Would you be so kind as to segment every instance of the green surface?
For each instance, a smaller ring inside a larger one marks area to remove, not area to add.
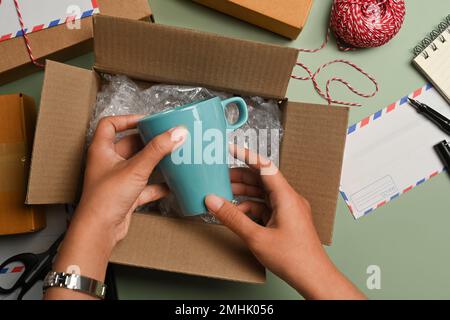
[[[444,173],[358,221],[353,219],[341,198],[338,204],[334,240],[334,244],[327,250],[339,268],[371,298],[380,299],[405,298],[450,298],[450,256],[448,248],[450,237],[450,220],[448,200],[450,193],[450,180]],[[423,85],[426,81],[411,65],[412,49],[418,41],[450,12],[450,0],[408,0],[407,5],[407,14],[404,26],[395,39],[384,47],[348,53],[339,52],[333,42],[324,50],[317,54],[302,54],[302,60],[313,68],[332,59],[341,58],[352,60],[374,75],[380,84],[380,92],[375,98],[365,101],[363,108],[352,110],[350,121],[352,123],[386,106],[400,97]],[[269,273],[266,285],[248,285],[141,269],[118,267],[117,273],[120,298],[153,299],[237,298],[298,299],[298,295],[281,280]],[[149,0],[157,22],[218,33],[230,36],[295,47],[314,48],[320,45],[325,35],[331,0],[316,0],[306,27],[297,41],[288,41],[278,36],[185,0]],[[39,101],[43,75],[42,72],[1,87],[0,93],[25,92]],[[324,103],[314,91],[310,82],[301,82],[292,80],[287,94],[291,100]],[[321,78],[321,82],[326,81],[328,75],[343,75],[361,89],[370,90],[370,83],[348,67],[331,67]],[[378,265],[381,269],[381,290],[368,290],[366,286],[366,270],[369,265]],[[336,97],[352,101],[364,101],[347,92],[345,88],[335,85]],[[73,60],[68,63],[89,68],[94,60],[91,54]]]

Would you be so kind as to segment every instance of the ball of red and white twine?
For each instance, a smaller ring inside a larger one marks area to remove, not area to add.
[[[384,45],[392,39],[399,31],[403,23],[405,14],[405,4],[404,0],[361,0],[357,1],[347,0],[335,0],[333,6],[330,19],[330,23],[331,29],[339,40],[350,46],[362,48],[376,47]]]
[[[301,52],[314,53],[324,48],[328,43],[331,31],[334,33],[339,49],[345,51],[350,51],[356,48],[366,48],[377,47],[385,44],[391,40],[399,31],[403,23],[406,11],[404,0],[334,0],[331,12],[329,28],[326,38],[321,47],[314,49],[297,49]],[[361,104],[333,99],[330,92],[330,87],[333,82],[339,82],[343,84],[354,93],[361,97],[368,98],[375,96],[379,89],[378,83],[374,78],[352,62],[342,59],[338,59],[329,62],[321,66],[314,72],[301,62],[297,62],[297,65],[301,67],[308,73],[309,77],[304,77],[292,75],[293,78],[300,80],[311,80],[317,92],[331,104],[333,103],[350,106],[361,106]],[[339,77],[333,77],[327,81],[325,91],[322,90],[318,83],[317,78],[321,71],[331,65],[337,63],[343,63],[349,65],[364,75],[373,83],[375,88],[373,92],[367,94],[359,91],[352,86],[349,82]]]

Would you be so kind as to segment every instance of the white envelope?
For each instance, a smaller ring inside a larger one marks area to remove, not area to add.
[[[340,190],[342,196],[355,218],[360,218],[426,181],[444,170],[443,164],[433,147],[443,140],[450,140],[448,136],[429,120],[415,110],[408,102],[408,96],[428,105],[445,116],[450,118],[450,106],[445,100],[431,85],[427,84],[409,95],[353,125],[348,130],[348,134],[344,156]]]
[[[98,6],[96,0],[18,0],[20,10],[23,20],[25,28],[27,34],[33,32],[59,25],[65,23],[67,20],[72,21],[87,17],[99,12]],[[0,7],[0,42],[14,38],[18,36],[22,36],[22,32],[14,2],[14,0],[1,0]]]

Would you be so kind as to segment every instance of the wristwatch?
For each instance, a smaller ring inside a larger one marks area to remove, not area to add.
[[[44,292],[49,288],[62,288],[69,289],[75,291],[81,292],[102,300],[105,298],[106,290],[106,285],[99,281],[76,274],[70,274],[62,272],[58,272],[50,271],[45,277],[43,286]]]

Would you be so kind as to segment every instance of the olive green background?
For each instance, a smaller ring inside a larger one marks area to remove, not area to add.
[[[327,249],[334,262],[349,278],[372,299],[393,299],[397,298],[414,299],[450,299],[450,231],[450,179],[446,174],[442,174],[356,222],[340,197],[338,203],[333,245]],[[362,99],[355,96],[338,83],[332,89],[335,97],[346,100],[363,102],[364,107],[351,109],[350,123],[354,123],[423,85],[426,81],[411,64],[413,47],[450,12],[450,0],[407,0],[406,20],[399,34],[388,44],[383,47],[344,53],[337,50],[334,40],[323,50],[316,54],[301,54],[301,60],[312,68],[335,58],[348,59],[363,67],[366,71],[375,76],[380,84],[380,92],[374,99]],[[246,299],[299,299],[299,295],[281,280],[268,272],[267,284],[261,285],[249,285],[156,271],[124,267],[116,267],[117,281],[120,299]],[[186,0],[149,0],[157,23],[186,27],[246,39],[267,42],[291,47],[314,48],[320,46],[325,36],[331,4],[331,0],[316,0],[306,26],[298,40],[290,41],[271,33]],[[0,94],[22,92],[32,96],[39,102],[43,71],[23,79],[0,87]],[[322,85],[331,76],[343,76],[360,89],[368,91],[372,89],[369,81],[347,66],[332,66],[319,78]],[[314,91],[311,83],[291,80],[287,96],[292,100],[319,103],[324,102]],[[371,264],[381,267],[381,290],[369,290],[366,285],[367,269]],[[70,61],[70,64],[90,68],[93,62],[93,55],[89,54]]]

